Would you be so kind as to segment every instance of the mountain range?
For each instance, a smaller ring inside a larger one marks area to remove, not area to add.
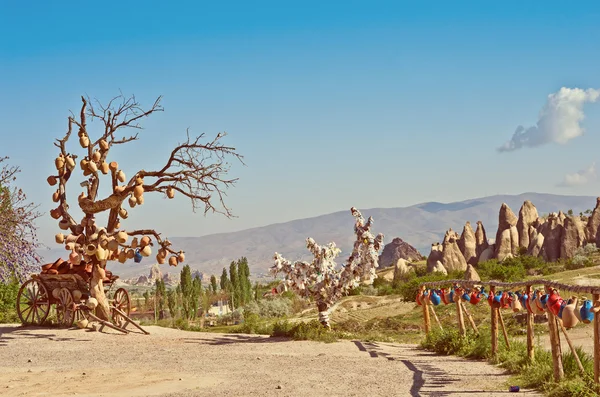
[[[208,274],[220,275],[223,267],[228,267],[230,262],[243,256],[247,256],[252,276],[268,273],[274,253],[278,252],[289,260],[307,260],[311,258],[305,247],[306,237],[312,237],[320,244],[325,244],[333,240],[342,251],[338,263],[342,262],[350,252],[354,238],[353,229],[354,219],[348,210],[233,232],[194,237],[174,237],[170,239],[176,249],[185,251],[186,261],[193,269]],[[497,195],[450,203],[428,202],[407,207],[360,209],[365,218],[372,216],[374,220],[373,233],[385,233],[385,245],[398,236],[416,248],[424,255],[428,255],[431,243],[441,241],[446,230],[452,228],[460,233],[466,221],[482,221],[489,237],[494,238],[498,223],[498,211],[504,202],[517,214],[524,200],[531,200],[540,214],[562,211],[566,213],[571,208],[576,214],[593,208],[597,197],[587,196],[572,196],[537,193],[524,193],[519,195]],[[141,263],[113,264],[111,269],[122,278],[126,278],[148,273],[154,261],[154,256],[143,259]],[[64,249],[53,249],[40,252],[47,263],[61,256],[66,257]],[[179,272],[180,268],[171,268],[164,264],[163,272]]]

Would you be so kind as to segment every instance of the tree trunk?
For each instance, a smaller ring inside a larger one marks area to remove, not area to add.
[[[329,306],[322,302],[317,303],[317,305],[319,313],[319,320],[322,325],[327,328],[330,328],[329,317]]]
[[[110,310],[108,302],[104,292],[103,281],[104,276],[105,278],[105,272],[103,268],[94,259],[93,264],[93,269],[91,282],[90,289],[91,295],[98,301],[98,305],[96,309],[96,315],[101,319],[106,321],[110,321]]]

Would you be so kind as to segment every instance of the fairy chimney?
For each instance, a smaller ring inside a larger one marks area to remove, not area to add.
[[[539,215],[536,208],[530,200],[526,200],[520,209],[517,224],[518,237],[519,243],[519,247],[527,249],[530,243],[530,227],[537,219]]]
[[[499,223],[495,243],[496,247],[495,256],[500,261],[506,258],[509,254],[514,257],[518,252],[518,238],[519,240],[518,232],[516,227],[518,219],[507,204],[503,203],[499,212]]]
[[[464,227],[458,243],[459,248],[463,255],[467,263],[473,264],[477,264],[477,253],[476,251],[477,247],[475,234],[473,230],[469,221],[467,221]]]
[[[471,281],[481,281],[480,277],[474,267],[470,264],[467,264],[467,269],[463,278],[466,280]]]
[[[436,243],[431,245],[431,250],[427,258],[427,271],[429,272],[433,272],[437,261],[441,261],[443,256],[442,253],[443,247],[440,243]]]
[[[566,259],[573,257],[577,248],[584,246],[586,241],[585,236],[585,230],[584,225],[579,216],[569,216],[564,221],[564,223],[560,246],[560,258]]]
[[[459,248],[457,243],[458,237],[457,233],[450,229],[446,233],[443,244],[442,255],[442,263],[448,272],[456,271],[457,270],[462,271],[466,270],[467,266],[465,258]]]
[[[477,221],[477,227],[475,232],[476,246],[476,255],[479,263],[482,254],[489,246],[487,238],[485,229],[481,221]]]
[[[600,240],[598,236],[599,235],[600,221],[600,197],[598,197],[596,205],[591,215],[588,220],[586,228],[586,238],[588,242],[596,242],[599,247]]]

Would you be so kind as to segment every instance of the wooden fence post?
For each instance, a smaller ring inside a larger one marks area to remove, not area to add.
[[[459,295],[457,298],[455,293],[455,299],[459,298],[456,302],[456,306],[457,314],[459,329],[460,336],[462,337],[466,336],[466,330],[464,320],[463,312],[461,306],[462,305],[461,298]]]
[[[553,362],[553,366],[554,378],[557,383],[564,377],[564,371],[562,363],[562,352],[561,347],[560,336],[558,331],[558,327],[557,320],[553,313],[549,310],[546,311],[547,314],[549,327],[549,332]],[[551,289],[550,287],[546,286],[546,293],[550,293]]]
[[[526,319],[527,321],[527,349],[528,357],[532,362],[535,358],[534,353],[534,314],[528,311],[526,306],[525,308],[527,315]],[[526,285],[526,293],[529,300],[532,292],[531,285]]]
[[[600,391],[600,312],[595,310],[594,317],[594,381],[596,385],[597,391]],[[593,294],[593,303],[595,307],[600,300],[600,294]]]
[[[431,329],[429,312],[428,307],[428,306],[424,299],[421,299],[422,309],[423,307],[424,326],[426,335],[430,333]],[[425,288],[423,287],[422,287],[420,292],[423,293]]]
[[[433,304],[428,307],[430,308],[436,322],[442,331],[443,331],[443,328],[441,323],[434,309]]]
[[[467,317],[471,326],[476,334],[479,335],[479,333],[476,325],[472,316],[466,308],[466,305],[461,305],[461,306],[464,312],[464,313]]]
[[[506,347],[507,345],[507,350],[510,350],[510,344],[508,336],[502,314],[500,310],[500,308],[498,308],[497,311],[498,314],[497,315],[502,329],[503,335],[505,341]]]
[[[496,357],[498,350],[498,310],[491,305],[491,351],[492,357]],[[490,286],[490,295],[493,297],[495,294],[495,286]]]

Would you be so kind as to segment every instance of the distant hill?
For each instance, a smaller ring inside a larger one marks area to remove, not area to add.
[[[350,252],[353,239],[353,218],[348,209],[334,213],[254,228],[236,232],[216,234],[198,237],[183,237],[171,238],[174,246],[186,252],[186,260],[192,268],[206,273],[219,275],[223,267],[242,256],[248,257],[251,273],[255,276],[266,272],[271,265],[271,259],[276,251],[291,260],[310,258],[305,247],[305,239],[312,236],[320,245],[334,240],[342,250],[341,258],[345,258]],[[373,216],[375,223],[373,229],[375,233],[385,233],[385,244],[391,242],[394,237],[399,237],[416,248],[424,255],[428,255],[431,243],[442,240],[444,232],[450,227],[460,233],[467,219],[473,224],[480,219],[484,223],[489,238],[493,238],[498,224],[498,212],[502,203],[506,202],[517,215],[524,200],[531,200],[541,214],[561,210],[565,212],[570,209],[577,213],[593,208],[596,202],[596,196],[570,196],[534,193],[526,193],[518,195],[498,195],[451,203],[429,202],[401,208],[386,208],[360,209],[365,217]],[[147,274],[154,261],[145,257],[141,264],[112,265],[114,273],[126,278],[141,274]],[[48,261],[53,261],[60,255],[65,256],[64,248],[41,252]],[[165,264],[163,272],[179,272],[180,268],[170,268]]]

